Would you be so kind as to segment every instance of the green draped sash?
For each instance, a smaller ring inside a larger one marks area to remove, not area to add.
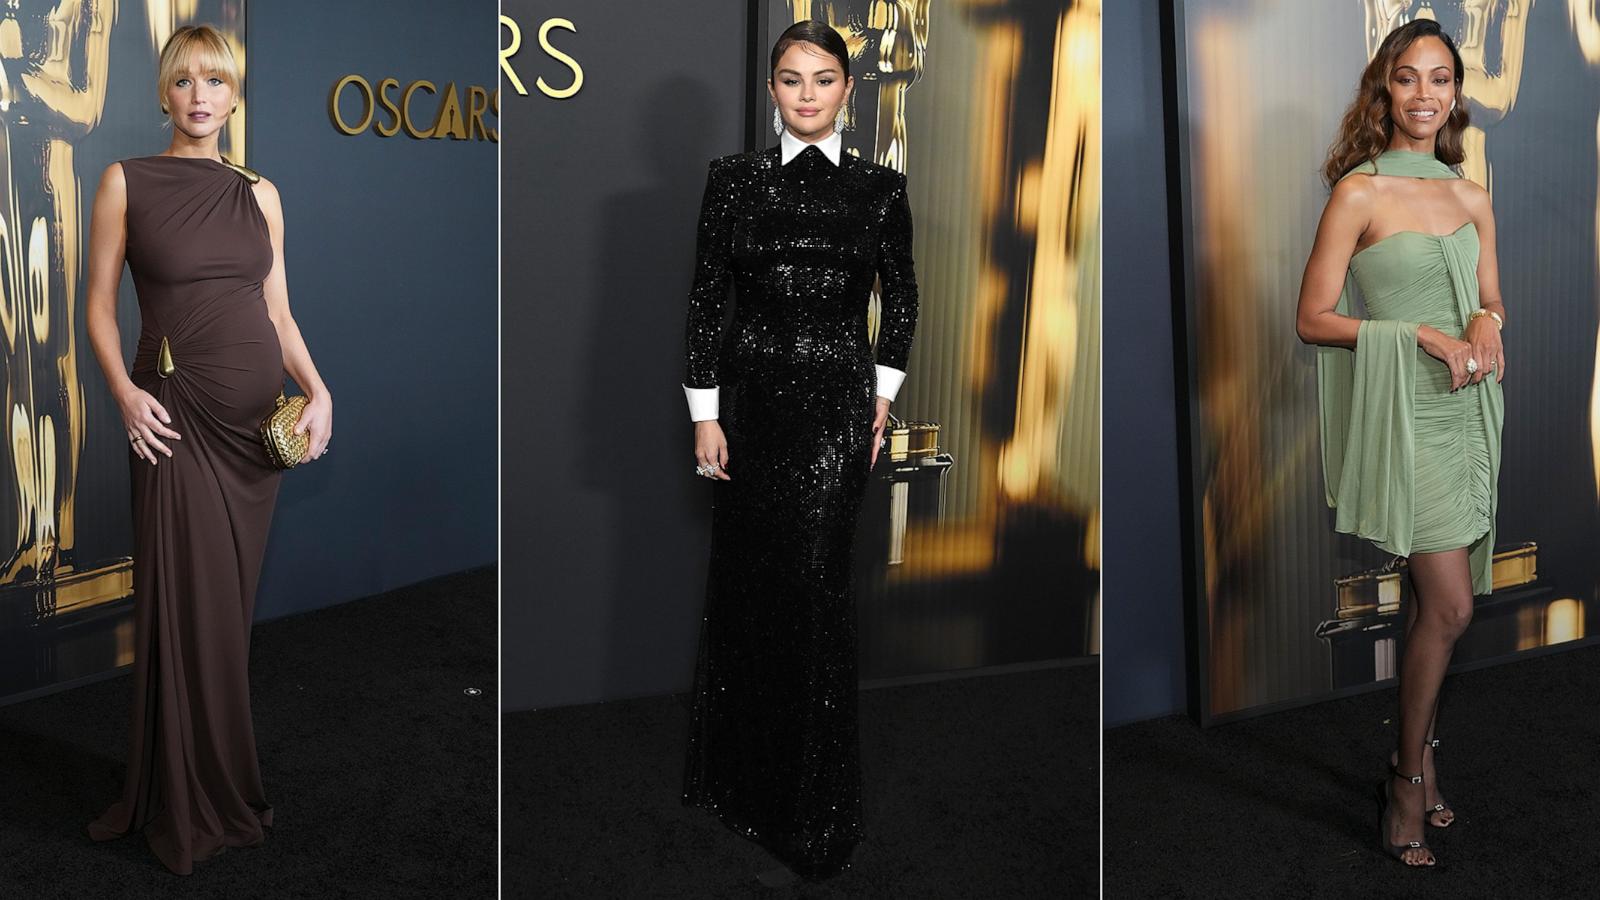
[[[1335,530],[1368,539],[1387,552],[1408,557],[1413,548],[1415,452],[1415,421],[1413,403],[1417,378],[1417,335],[1420,323],[1386,319],[1364,319],[1360,324],[1356,348],[1318,347],[1317,363],[1322,461],[1327,504],[1336,510]],[[1488,533],[1469,545],[1469,558],[1475,594],[1489,594],[1492,584],[1492,561],[1500,449],[1504,399],[1491,373],[1477,389],[1491,462],[1491,513]],[[1462,323],[1478,305],[1475,255],[1464,250],[1456,235],[1432,235],[1442,250]],[[1457,174],[1430,154],[1391,150],[1350,172],[1424,178],[1457,178]],[[1355,283],[1353,272],[1348,272],[1335,312],[1350,316]]]

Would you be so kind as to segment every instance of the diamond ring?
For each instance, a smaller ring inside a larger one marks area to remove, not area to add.
[[[1473,358],[1469,358],[1466,362],[1465,369],[1468,374],[1472,374],[1476,373],[1479,367],[1478,362]]]

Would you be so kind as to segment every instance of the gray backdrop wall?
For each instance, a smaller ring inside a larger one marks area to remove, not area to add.
[[[741,0],[697,3],[693,15],[642,14],[639,4],[614,0],[579,4],[508,0],[501,11],[518,22],[523,40],[513,68],[531,94],[520,97],[504,86],[503,235],[503,366],[502,697],[508,710],[681,690],[691,674],[706,566],[710,496],[692,473],[692,433],[681,388],[683,315],[694,262],[695,227],[709,159],[743,150],[746,4]],[[558,101],[538,92],[536,77],[559,89],[573,82],[570,71],[538,48],[539,22],[565,16],[578,29],[550,31],[550,42],[581,65],[585,80],[576,96]]]
[[[339,135],[326,113],[330,89],[340,77],[356,72],[374,83],[383,78],[496,86],[493,0],[441,4],[419,0],[322,3],[309,0],[253,0],[248,7],[249,163],[279,187],[286,215],[286,260],[292,309],[335,400],[335,431],[328,458],[285,476],[258,596],[257,618],[267,619],[349,600],[450,572],[496,561],[497,144],[486,142]],[[414,102],[418,114],[436,110],[436,99],[423,95]]]
[[[1103,511],[1103,716],[1107,726],[1184,711],[1186,705],[1184,608],[1178,443],[1173,360],[1173,297],[1168,242],[1166,115],[1162,96],[1161,3],[1109,3],[1103,13],[1104,196],[1113,199],[1105,205],[1103,246],[1104,306],[1103,494],[1108,499]]]

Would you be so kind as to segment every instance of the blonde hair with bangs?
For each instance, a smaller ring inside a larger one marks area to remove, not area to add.
[[[240,93],[240,78],[238,66],[231,48],[225,37],[211,25],[181,26],[171,36],[162,49],[158,69],[158,96],[162,109],[166,111],[166,92],[180,76],[180,70],[191,69],[197,74],[216,75],[233,89],[236,104]]]

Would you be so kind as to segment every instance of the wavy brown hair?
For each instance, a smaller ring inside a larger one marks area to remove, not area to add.
[[[1393,136],[1394,123],[1391,117],[1391,96],[1387,87],[1388,79],[1399,57],[1418,39],[1429,36],[1439,38],[1449,50],[1453,62],[1456,103],[1436,137],[1435,157],[1450,166],[1460,165],[1464,158],[1462,135],[1470,122],[1465,104],[1459,100],[1464,71],[1462,59],[1453,39],[1434,20],[1418,19],[1397,27],[1387,35],[1362,74],[1353,100],[1345,112],[1322,169],[1324,180],[1330,188],[1353,169],[1386,151]]]

